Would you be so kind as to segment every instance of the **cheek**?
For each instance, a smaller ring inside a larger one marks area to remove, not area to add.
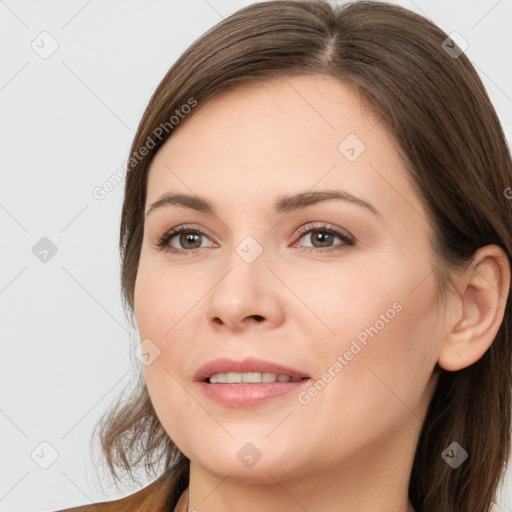
[[[298,293],[307,298],[322,322],[316,321],[323,329],[321,336],[305,336],[308,341],[307,351],[315,354],[315,377],[320,380],[318,398],[314,398],[319,408],[343,402],[345,413],[351,407],[355,417],[368,414],[370,403],[378,411],[389,404],[398,415],[403,407],[399,399],[413,407],[421,401],[436,361],[437,335],[434,330],[438,312],[434,301],[435,281],[425,266],[414,260],[401,260],[394,255],[389,261],[382,260],[382,265],[372,265],[335,268],[309,282],[301,281],[297,284]]]
[[[324,338],[321,349],[312,345],[307,349],[316,355],[316,379],[302,400],[297,416],[299,425],[322,424],[323,435],[330,442],[315,441],[317,452],[324,450],[322,461],[333,461],[348,449],[344,441],[351,438],[354,453],[365,447],[378,446],[383,439],[387,439],[424,414],[424,407],[428,405],[432,370],[436,360],[433,327],[437,312],[432,301],[433,281],[429,277],[411,293],[413,287],[404,282],[391,288],[372,276],[372,293],[347,294],[341,286],[335,294],[341,304],[339,308],[326,300],[321,311],[332,315],[326,317],[336,333],[336,337]],[[358,279],[358,285],[362,287],[362,281]]]
[[[428,299],[422,295],[420,290],[410,293],[418,284],[418,276],[423,272],[408,261],[401,261],[396,254],[387,253],[387,259],[379,255],[379,263],[374,255],[366,261],[359,256],[353,259],[348,257],[341,264],[323,265],[320,272],[317,266],[302,269],[298,276],[281,272],[286,282],[293,283],[293,292],[307,308],[298,303],[294,310],[290,311],[289,321],[300,324],[300,328],[305,334],[304,338],[309,344],[308,349],[317,355],[316,359],[324,364],[328,362],[328,358],[348,350],[355,339],[364,349],[372,344],[387,350],[393,350],[401,345],[411,329],[418,325],[418,319],[425,317],[424,309],[430,307]],[[429,289],[430,283],[424,283]]]
[[[385,280],[378,281],[375,275],[366,294],[343,295],[347,306],[340,309],[338,317],[332,317],[338,335],[336,341],[329,344],[331,366],[341,355],[343,367],[339,374],[340,378],[334,379],[328,402],[345,404],[342,416],[351,411],[350,417],[368,417],[372,426],[384,412],[390,422],[406,418],[413,410],[418,416],[422,414],[424,393],[428,385],[436,360],[436,334],[433,327],[436,323],[437,309],[432,299],[434,282],[430,276],[411,293],[417,280],[405,280],[391,287]]]
[[[189,456],[187,448],[187,440],[191,435],[193,439],[202,434],[195,429],[194,415],[198,414],[183,391],[178,372],[179,364],[186,356],[184,344],[175,343],[176,333],[180,327],[179,321],[185,313],[183,300],[181,297],[182,287],[175,281],[171,284],[168,277],[161,272],[153,265],[148,265],[141,259],[134,292],[135,302],[135,315],[142,348],[149,338],[153,352],[158,354],[149,364],[145,363],[143,367],[145,381],[152,404],[160,423],[185,455]]]
[[[156,413],[167,432],[172,432],[173,440],[180,446],[194,430],[194,426],[198,422],[193,419],[202,413],[195,409],[196,403],[190,400],[190,396],[183,391],[183,362],[190,358],[190,334],[195,328],[189,324],[194,312],[191,308],[206,291],[189,273],[163,266],[160,260],[141,254],[134,294],[135,315],[141,343],[155,344],[158,349],[152,349],[159,355],[150,363],[143,366],[147,388]]]
[[[134,299],[135,315],[141,339],[152,336],[158,339],[169,340],[175,327],[197,300],[197,295],[200,288],[193,278],[186,271],[162,265],[162,258],[145,256],[143,250],[137,274],[134,292]]]

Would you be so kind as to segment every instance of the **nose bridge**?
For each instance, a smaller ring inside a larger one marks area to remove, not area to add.
[[[219,325],[225,325],[234,328],[241,327],[253,318],[259,321],[267,320],[275,324],[281,314],[272,272],[267,269],[268,255],[262,244],[254,237],[249,235],[243,238],[226,257],[222,265],[224,269],[222,276],[215,284],[208,298],[208,305],[206,313],[209,321]]]
[[[235,248],[235,252],[247,265],[251,265],[255,262],[260,258],[264,251],[263,245],[254,237],[248,234]]]
[[[230,243],[225,246],[231,249],[224,255],[226,259],[225,263],[227,268],[233,268],[232,272],[236,271],[249,278],[257,274],[261,276],[268,271],[265,267],[265,263],[268,263],[270,255],[269,237],[267,235],[265,226],[262,225],[263,219],[259,221],[254,219],[258,219],[259,211],[250,210],[242,203],[238,202],[231,220],[228,218],[230,227]],[[247,222],[243,221],[244,216]]]
[[[256,299],[261,297],[266,294],[265,285],[266,281],[265,274],[267,272],[266,265],[267,255],[264,251],[263,247],[253,236],[247,236],[241,242],[234,246],[229,255],[226,256],[225,266],[228,271],[215,288],[217,298],[227,304],[231,304],[231,307],[240,309],[245,308],[254,308]]]

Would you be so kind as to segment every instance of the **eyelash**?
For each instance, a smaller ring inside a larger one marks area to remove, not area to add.
[[[342,245],[327,248],[309,247],[303,247],[302,250],[309,253],[314,252],[327,253],[341,250],[355,245],[356,240],[347,234],[325,224],[315,226],[307,225],[299,229],[297,235],[299,239],[308,234],[314,232],[318,232],[327,233],[336,237],[342,240]],[[169,246],[168,244],[173,237],[182,233],[191,233],[206,236],[202,231],[190,225],[184,225],[178,228],[174,228],[160,236],[155,244],[157,248],[165,252],[180,254],[193,254],[203,247],[192,249],[177,249]]]

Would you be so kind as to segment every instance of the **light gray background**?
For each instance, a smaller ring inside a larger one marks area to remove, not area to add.
[[[0,0],[0,34],[3,61],[0,68],[1,146],[0,218],[3,240],[0,255],[1,358],[0,451],[0,510],[12,512],[47,511],[124,496],[139,489],[133,486],[121,492],[111,487],[102,492],[88,449],[89,436],[96,421],[131,378],[138,362],[130,352],[136,337],[126,324],[121,307],[117,242],[124,181],[100,201],[91,193],[124,165],[141,115],[152,93],[171,64],[204,31],[250,1],[196,0],[186,2],[99,0],[38,1]],[[466,52],[482,77],[509,137],[512,141],[512,1],[415,0],[397,2],[432,19],[447,32],[457,31],[470,43]],[[45,236],[57,247],[57,254],[42,263],[31,250]],[[512,480],[509,471],[499,510],[512,512]],[[48,442],[59,456],[47,470],[39,466],[52,462],[52,450],[41,442]],[[39,55],[51,49],[52,38],[59,44],[55,52],[46,59]]]

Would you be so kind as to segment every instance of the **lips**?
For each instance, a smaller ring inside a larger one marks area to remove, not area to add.
[[[304,389],[310,382],[310,376],[301,370],[289,367],[270,361],[252,358],[247,358],[241,361],[237,361],[227,358],[220,358],[207,363],[198,370],[194,377],[198,391],[206,398],[224,407],[231,408],[248,408],[279,399],[285,400]],[[282,381],[278,380],[262,382],[224,383],[218,380],[218,375],[213,383],[208,378],[214,374],[245,374],[253,375],[258,373],[264,375],[273,374],[277,376],[287,375],[295,381]]]
[[[238,361],[226,357],[213,360],[202,366],[194,375],[194,380],[200,382],[207,382],[209,377],[215,373],[227,373],[231,372],[238,373],[261,372],[273,373],[281,375],[287,375],[293,378],[311,378],[308,374],[300,370],[288,367],[269,361],[253,358],[248,358]]]

